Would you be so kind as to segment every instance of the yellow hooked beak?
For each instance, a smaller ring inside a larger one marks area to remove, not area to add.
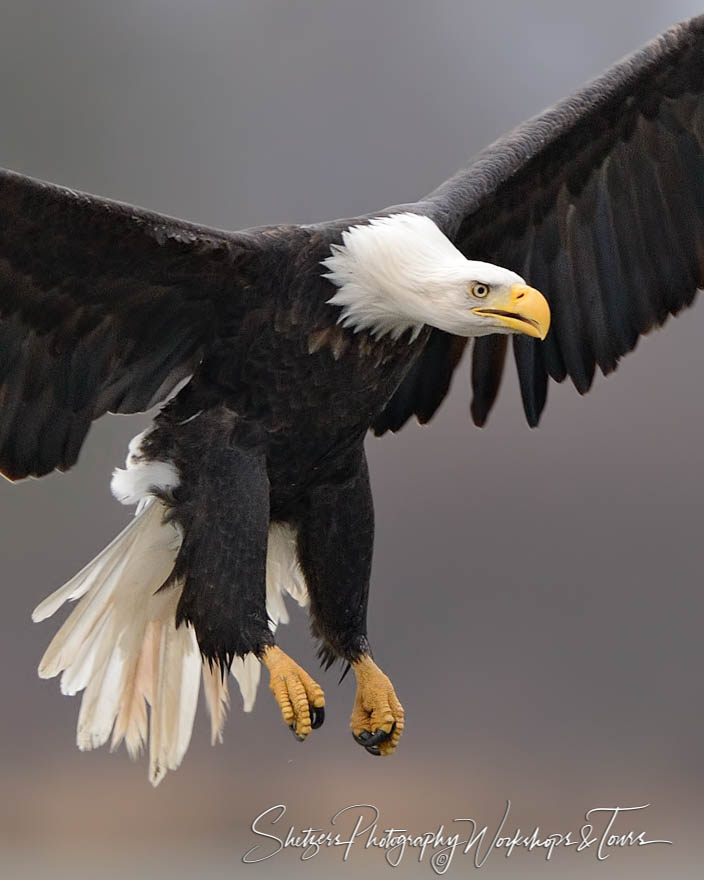
[[[543,340],[547,335],[550,325],[550,311],[549,306],[543,295],[538,290],[523,284],[514,284],[505,302],[497,302],[493,308],[480,307],[472,308],[473,313],[482,316],[489,316],[496,319],[499,323],[511,329]]]

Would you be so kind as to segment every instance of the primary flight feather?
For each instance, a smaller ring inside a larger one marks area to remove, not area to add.
[[[526,417],[535,426],[545,405],[549,381],[570,377],[581,394],[590,388],[596,366],[609,373],[644,333],[690,303],[704,282],[704,16],[676,26],[592,83],[489,147],[476,160],[422,200],[363,216],[314,225],[265,227],[232,233],[209,229],[6,172],[0,172],[0,471],[12,481],[73,466],[92,421],[105,412],[137,413],[169,398],[150,428],[131,442],[126,465],[112,476],[113,495],[138,509],[132,522],[99,556],[34,610],[39,621],[68,601],[78,601],[40,661],[40,676],[60,675],[63,693],[84,691],[78,723],[79,748],[123,741],[133,756],[148,742],[152,783],[180,764],[189,743],[201,678],[216,742],[229,704],[227,670],[237,678],[247,711],[253,704],[263,664],[286,725],[302,740],[323,722],[325,697],[318,683],[276,645],[276,627],[287,620],[284,593],[310,608],[311,628],[327,666],[339,658],[355,672],[357,688],[351,723],[354,738],[372,754],[391,755],[404,729],[404,711],[388,678],[374,662],[365,627],[373,537],[373,509],[363,445],[365,433],[399,429],[412,415],[427,422],[443,401],[468,339],[472,338],[473,419],[483,425],[498,391],[511,334]]]

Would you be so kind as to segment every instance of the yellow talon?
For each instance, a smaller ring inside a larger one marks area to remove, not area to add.
[[[284,723],[292,729],[297,739],[302,740],[323,723],[325,699],[323,691],[307,672],[277,646],[267,646],[260,658],[270,673],[270,687],[280,708]]]
[[[357,680],[357,689],[350,724],[355,740],[373,754],[385,756],[392,754],[397,746],[404,728],[404,710],[396,695],[390,680],[373,661],[368,654],[351,664]]]

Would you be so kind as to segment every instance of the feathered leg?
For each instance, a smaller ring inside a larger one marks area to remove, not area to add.
[[[357,691],[350,724],[355,740],[373,754],[389,755],[396,749],[404,724],[404,713],[389,679],[373,661],[366,631],[366,618],[374,532],[373,506],[364,449],[361,445],[350,457],[334,481],[310,489],[297,521],[299,561],[307,582],[310,598],[312,633],[321,640],[320,656],[328,667],[339,657],[351,664],[357,680]]]
[[[258,444],[243,443],[235,431],[230,443],[225,445],[215,431],[210,437],[204,430],[198,459],[193,465],[183,468],[181,484],[171,500],[171,515],[181,528],[183,539],[170,580],[184,585],[176,611],[176,626],[185,622],[193,625],[201,653],[211,664],[226,670],[236,656],[242,657],[251,652],[259,657],[265,647],[275,643],[266,612],[266,565],[269,524],[269,486],[264,448]]]

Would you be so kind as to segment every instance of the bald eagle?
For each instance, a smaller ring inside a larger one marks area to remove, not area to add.
[[[228,702],[229,671],[240,685],[245,710],[252,709],[262,664],[286,724],[301,741],[323,723],[325,698],[316,680],[276,645],[277,624],[287,621],[284,593],[310,608],[311,628],[326,668],[339,658],[355,674],[357,689],[350,723],[355,740],[371,754],[389,756],[399,746],[405,715],[390,680],[375,663],[365,628],[374,529],[372,501],[363,445],[365,434],[398,430],[412,416],[427,423],[444,399],[468,339],[472,338],[473,422],[484,425],[499,388],[510,335],[527,422],[537,425],[551,380],[570,378],[581,394],[589,390],[597,366],[608,374],[643,334],[689,304],[704,283],[704,16],[677,25],[588,85],[487,148],[471,164],[419,201],[352,218],[314,225],[261,227],[232,233],[206,228],[7,172],[0,172],[0,470],[11,481],[73,467],[92,421],[107,412],[136,413],[164,403],[152,425],[130,443],[126,466],[115,470],[111,486],[117,500],[137,507],[130,524],[92,562],[34,609],[34,620],[44,620],[67,601],[79,601],[51,642],[38,668],[42,678],[61,674],[62,693],[83,692],[76,739],[83,750],[123,740],[133,756],[148,742],[152,783],[179,765],[189,744],[201,679],[216,741],[220,738]]]

